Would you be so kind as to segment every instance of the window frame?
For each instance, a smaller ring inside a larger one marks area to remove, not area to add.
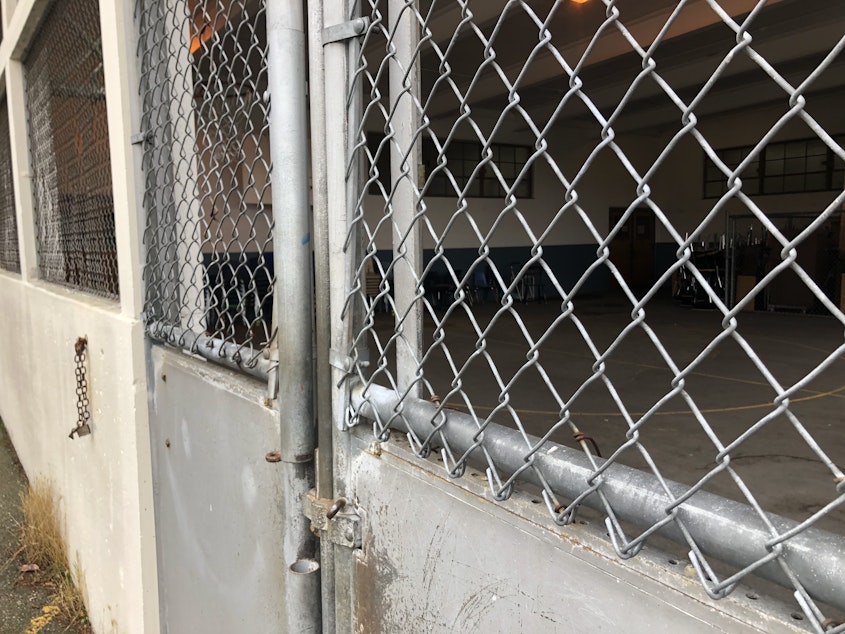
[[[748,195],[781,195],[837,191],[845,188],[845,163],[817,136],[771,142],[762,149],[756,161],[751,163],[740,177],[743,182],[742,191]],[[702,199],[719,199],[728,191],[727,178],[705,152],[704,157],[702,179]],[[754,149],[755,145],[744,145],[715,149],[716,154],[729,166],[737,165]],[[824,170],[810,169],[811,158],[823,156]],[[808,186],[809,179],[820,175],[824,176],[823,186]],[[803,152],[799,155],[787,156],[788,148],[795,147],[799,144],[803,144]],[[802,161],[802,169],[789,169],[788,161]],[[819,143],[824,149],[823,153],[811,153],[811,145],[818,147]],[[726,159],[727,154],[739,152],[739,161]],[[845,140],[844,135],[833,135],[834,140],[841,143]],[[801,178],[801,185],[787,186],[789,178],[794,183]],[[756,165],[756,174],[747,173]],[[775,185],[775,178],[780,185],[779,189]]]
[[[431,138],[423,138],[421,158],[425,177],[425,196],[436,198],[458,197],[446,170],[451,174],[459,188],[465,189],[469,186],[465,198],[504,199],[506,192],[490,164],[495,163],[506,182],[513,182],[522,171],[527,170],[513,194],[519,199],[534,199],[534,166],[528,163],[535,149],[528,145],[507,143],[491,143],[489,147],[493,156],[480,172],[476,174],[471,184],[470,179],[481,161],[483,146],[479,141],[458,139],[452,140],[446,148],[447,167],[432,176],[438,165],[437,161],[438,153]],[[388,152],[383,149],[375,164],[380,176],[368,185],[368,194],[380,195],[379,183],[389,192],[390,157]],[[367,149],[373,154],[386,136],[380,132],[366,132]],[[512,159],[502,157],[512,149]],[[511,168],[502,170],[506,165]]]

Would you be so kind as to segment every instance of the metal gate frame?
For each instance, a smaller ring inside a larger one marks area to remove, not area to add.
[[[285,578],[283,591],[288,631],[364,631],[377,624],[372,594],[397,580],[383,571],[420,562],[420,539],[439,525],[421,521],[404,534],[415,547],[403,563],[373,545],[381,538],[399,540],[398,519],[377,511],[376,505],[392,504],[407,517],[414,512],[397,483],[413,488],[416,496],[472,522],[490,521],[499,537],[525,533],[549,551],[517,551],[524,555],[549,554],[573,570],[601,569],[594,592],[612,612],[615,586],[622,580],[648,602],[636,609],[647,619],[650,606],[672,606],[672,625],[681,626],[688,615],[700,628],[801,631],[796,622],[804,619],[818,632],[845,633],[845,625],[826,623],[815,599],[845,609],[845,539],[812,527],[816,517],[845,500],[845,478],[831,459],[824,463],[838,477],[833,502],[800,524],[674,481],[616,463],[595,455],[585,434],[575,435],[582,452],[485,420],[423,399],[423,380],[418,371],[423,354],[423,248],[417,208],[421,134],[418,53],[422,43],[415,0],[383,0],[395,22],[387,27],[392,48],[388,80],[392,131],[390,143],[394,261],[390,263],[396,294],[388,301],[395,314],[396,372],[387,385],[365,378],[368,350],[360,335],[371,315],[354,299],[365,295],[365,267],[374,254],[363,250],[358,219],[363,189],[363,95],[355,87],[365,70],[360,67],[361,39],[373,25],[360,12],[361,0],[266,1],[270,114],[269,130],[275,171],[272,195],[275,223],[272,235],[274,258],[276,344],[261,352],[176,324],[147,319],[149,335],[268,381],[269,397],[279,401],[281,499]],[[791,589],[802,612],[784,612],[784,605],[764,601],[748,606],[733,596],[750,573]],[[642,550],[647,540],[663,537],[685,548],[690,565],[680,574],[666,567],[666,556]],[[690,261],[690,240],[681,240],[677,260],[663,276],[689,265],[691,274],[707,285]],[[442,598],[432,587],[407,586],[403,598],[428,593],[425,603]],[[602,518],[589,527],[579,524],[578,509],[593,509]],[[506,572],[517,585],[535,572],[527,564]],[[656,293],[654,289],[636,303],[632,326],[644,320],[644,304]],[[503,288],[512,300],[529,264]],[[731,572],[721,577],[708,563],[708,557],[730,564]],[[775,404],[785,408],[797,385],[781,391]],[[497,543],[480,543],[488,562],[495,560]],[[739,170],[719,165],[733,188]],[[464,283],[454,291],[457,304],[467,299]],[[553,584],[556,575],[544,568],[538,579]],[[625,530],[633,525],[643,532],[629,539]],[[739,29],[737,51],[749,46]],[[379,285],[376,298],[387,299],[387,287]],[[576,590],[582,580],[573,577],[567,586]],[[845,37],[833,52],[845,50]],[[320,537],[318,558],[313,533]],[[605,0],[611,17],[614,0]],[[461,536],[468,546],[474,536]]]
[[[770,530],[759,525],[757,512],[748,506],[708,494],[693,497],[689,487],[550,443],[525,460],[522,435],[491,422],[480,435],[472,417],[451,410],[446,417],[441,406],[420,399],[418,382],[413,373],[421,348],[422,309],[414,308],[415,275],[423,269],[419,230],[413,228],[414,192],[400,183],[416,160],[410,151],[419,122],[411,104],[417,80],[414,61],[420,38],[411,21],[412,1],[390,0],[389,9],[401,17],[392,29],[395,60],[405,73],[392,72],[390,80],[396,128],[395,144],[406,151],[392,149],[393,181],[399,183],[392,199],[397,224],[404,225],[403,260],[395,269],[395,314],[402,320],[404,345],[397,353],[397,385],[386,387],[360,384],[353,371],[367,353],[354,351],[353,335],[364,316],[350,309],[349,290],[361,287],[359,241],[350,228],[361,192],[354,133],[363,106],[351,87],[358,73],[359,35],[367,31],[368,21],[357,13],[358,2],[309,2],[309,22],[314,228],[317,270],[317,357],[331,364],[331,382],[323,375],[317,384],[321,455],[316,498],[324,500],[322,508],[337,499],[330,514],[351,526],[364,521],[369,509],[356,507],[356,477],[362,461],[385,450],[411,463],[426,459],[432,438],[442,445],[446,469],[457,455],[481,465],[496,463],[509,478],[502,482],[488,469],[489,485],[483,498],[506,500],[509,488],[516,480],[532,483],[541,489],[546,508],[558,525],[570,524],[580,504],[607,514],[604,528],[611,539],[605,550],[625,560],[638,554],[646,539],[655,533],[692,548],[688,556],[714,614],[736,614],[736,605],[722,599],[740,586],[743,576],[753,572],[790,588],[816,631],[843,632],[845,627],[825,625],[810,596],[841,606],[845,590],[842,574],[843,538],[774,516],[769,517],[780,538],[772,540]],[[313,523],[321,532],[324,631],[346,631],[358,625],[355,561],[361,557],[336,537],[329,539],[330,523],[321,518]],[[740,572],[721,580],[707,563],[707,556],[731,563]],[[348,426],[350,411],[372,421],[376,439]],[[411,445],[404,450],[382,444],[391,429],[408,435]],[[629,543],[621,526],[627,522],[649,528],[641,537]],[[547,490],[575,501],[563,510],[554,503]],[[448,485],[481,495],[480,490],[457,479]],[[334,422],[330,444],[327,429],[329,401]],[[787,618],[778,622],[787,630],[796,625]],[[461,476],[464,471],[456,466],[450,476]],[[676,501],[666,507],[666,492]],[[688,599],[698,605],[701,595]],[[332,482],[326,482],[331,464]]]

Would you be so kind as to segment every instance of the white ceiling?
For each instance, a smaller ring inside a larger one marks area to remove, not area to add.
[[[648,49],[660,33],[662,41],[652,49],[656,71],[685,102],[690,100],[700,91],[717,67],[736,44],[737,34],[714,9],[715,0],[689,0],[677,11],[677,0],[618,0],[613,4],[618,11],[618,22],[607,21],[605,0],[589,0],[582,5],[571,1],[536,0],[523,3],[494,0],[469,0],[465,3],[473,18],[466,20],[457,1],[430,0],[420,6],[431,41],[423,43],[420,64],[424,95],[429,101],[426,112],[432,120],[453,118],[459,101],[447,84],[440,82],[435,93],[430,94],[445,55],[452,80],[463,95],[473,85],[466,102],[479,117],[486,110],[497,114],[507,103],[508,90],[500,74],[518,85],[520,104],[540,125],[547,120],[569,89],[571,69],[578,66],[584,92],[606,117],[610,115],[643,68],[642,55],[616,25],[620,23],[643,50]],[[840,0],[771,0],[754,15],[748,30],[752,38],[752,48],[794,85],[800,84],[845,34],[845,3]],[[767,76],[745,51],[740,53],[724,70],[695,111],[702,115],[733,110],[778,100],[786,101],[786,92]],[[625,109],[624,127],[646,130],[679,119],[679,111],[651,76],[636,86]],[[809,91],[845,90],[845,54],[812,84]],[[740,23],[757,4],[758,0],[720,0],[726,14]],[[560,113],[558,121],[593,120],[586,108],[573,102]],[[485,39],[495,54],[495,64],[478,71],[485,58]],[[385,44],[376,40],[366,53],[371,60]],[[539,44],[542,26],[549,40],[545,45]]]

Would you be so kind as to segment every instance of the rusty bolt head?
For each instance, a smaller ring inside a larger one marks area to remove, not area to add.
[[[165,441],[165,446],[169,448],[171,445],[171,441],[168,437]]]
[[[88,341],[87,336],[80,336],[76,341],[74,346],[75,352],[78,355],[82,354],[86,347]]]
[[[265,456],[265,460],[270,463],[277,463],[281,461],[281,455],[279,450],[269,451]]]

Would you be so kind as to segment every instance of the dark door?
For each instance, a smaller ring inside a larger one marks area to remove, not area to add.
[[[640,290],[650,287],[654,281],[655,235],[654,213],[648,208],[637,208],[627,219],[610,244],[610,259],[620,272],[623,278],[632,289]],[[624,213],[626,208],[611,208],[609,216],[610,228],[616,227]]]

